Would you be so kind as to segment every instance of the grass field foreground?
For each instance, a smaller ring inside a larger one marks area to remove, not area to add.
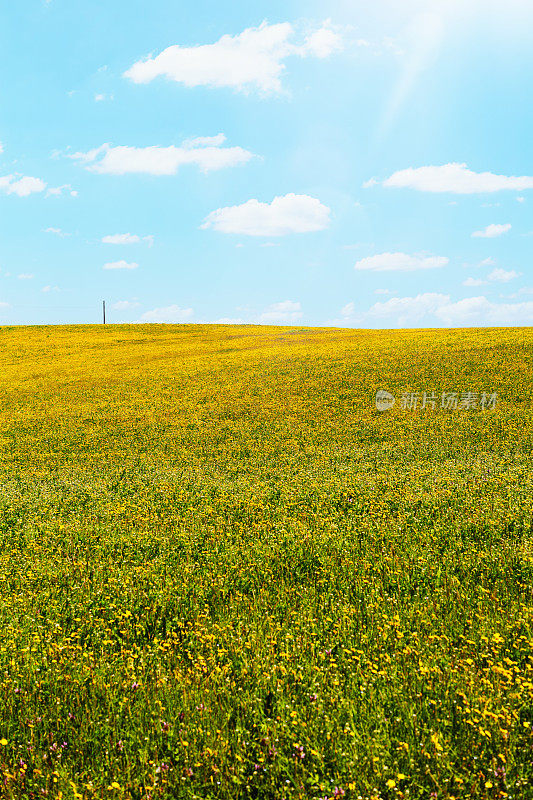
[[[128,325],[0,328],[0,790],[7,799],[175,798],[333,798],[387,800],[398,798],[533,798],[533,448],[532,329],[377,331],[273,327]],[[375,409],[375,390],[498,392],[496,409]]]

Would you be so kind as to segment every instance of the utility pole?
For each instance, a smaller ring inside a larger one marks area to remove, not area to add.
[[[106,300],[102,301],[103,313],[103,323],[105,326],[106,322],[106,316],[105,305],[105,301]]]

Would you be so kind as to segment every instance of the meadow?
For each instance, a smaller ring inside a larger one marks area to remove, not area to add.
[[[402,799],[533,798],[533,440],[533,328],[373,331],[277,327],[125,325],[126,326],[0,327],[0,795],[8,800],[219,798],[389,800]],[[379,388],[398,396],[404,391],[499,393],[496,408],[434,408],[375,410],[374,395]]]

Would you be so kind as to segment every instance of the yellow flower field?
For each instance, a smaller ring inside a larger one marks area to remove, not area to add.
[[[532,329],[369,331],[276,327],[129,325],[107,326],[0,328],[0,795],[10,800],[90,798],[231,798],[389,800],[396,798],[533,798],[533,446]],[[496,408],[401,408],[404,393],[498,393]],[[373,399],[380,388],[399,398],[391,410],[378,412]]]

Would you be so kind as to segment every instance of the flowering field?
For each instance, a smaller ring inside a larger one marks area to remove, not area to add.
[[[533,329],[379,331],[190,325],[0,328],[0,796],[8,798],[133,798],[347,798],[533,798],[533,417],[532,359]],[[389,411],[376,411],[374,396],[382,388],[398,399]],[[482,395],[498,394],[496,406],[481,408]],[[458,402],[441,409],[441,395],[457,394]]]

